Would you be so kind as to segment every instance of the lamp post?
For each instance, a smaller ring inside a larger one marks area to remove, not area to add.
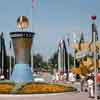
[[[96,86],[96,75],[97,71],[96,66],[97,68],[96,59],[96,50],[95,52],[96,48],[96,44],[95,37],[95,32],[93,32],[93,37],[94,37],[93,41],[94,39],[93,44],[94,48],[93,55],[94,69],[96,69],[94,71],[95,83],[95,98],[96,96],[96,89],[97,91]]]
[[[95,84],[95,97],[97,97],[96,91],[97,89],[96,84],[97,86],[96,79],[97,70],[96,57],[96,32],[94,32],[92,33],[93,37],[93,50],[94,48],[93,52],[93,56],[94,68],[95,69],[94,72]],[[96,19],[96,16],[91,16],[91,18],[93,22],[93,25]]]

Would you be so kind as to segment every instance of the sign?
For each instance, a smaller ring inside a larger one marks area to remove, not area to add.
[[[76,59],[82,58],[88,55],[91,56],[92,56],[92,52],[86,51],[81,51],[77,53],[76,54]]]

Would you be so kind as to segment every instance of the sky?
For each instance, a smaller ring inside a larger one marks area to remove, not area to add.
[[[72,34],[83,32],[85,40],[89,41],[91,38],[91,23],[92,23],[91,19],[91,15],[96,15],[97,17],[96,23],[98,31],[99,34],[100,30],[100,22],[99,24],[100,18],[100,0],[34,0],[34,8],[32,8],[32,0],[0,0],[0,32],[4,32],[4,36],[6,44],[7,53],[9,54],[9,40],[11,39],[9,33],[13,31],[17,31],[16,25],[16,21],[19,16],[26,16],[29,18],[31,25],[30,25],[28,30],[36,33],[34,37],[32,48],[32,51],[35,53],[40,53],[44,58],[46,61],[57,49],[58,41],[62,39],[65,39],[66,45],[67,47],[67,38],[69,37],[71,41],[72,39]]]

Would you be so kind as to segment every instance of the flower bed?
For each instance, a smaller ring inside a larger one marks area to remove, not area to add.
[[[37,94],[41,93],[39,94],[46,93],[56,93],[69,92],[76,91],[76,89],[68,85],[67,86],[65,85],[55,84],[51,83],[53,84],[49,83],[32,83],[34,82],[26,83],[16,83],[12,82],[8,81],[10,82],[0,82],[0,94]]]
[[[13,83],[0,83],[0,93],[3,94],[10,94],[13,89],[15,86]]]
[[[41,93],[56,93],[67,92],[71,92],[76,90],[76,89],[70,86],[61,85],[55,84],[39,83],[28,83],[24,85],[18,90],[17,94],[28,94]]]

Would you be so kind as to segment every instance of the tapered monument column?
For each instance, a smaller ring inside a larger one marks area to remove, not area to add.
[[[15,56],[15,65],[13,70],[12,75],[10,79],[14,81],[21,81],[25,82],[28,81],[32,81],[32,74],[31,70],[30,57],[31,59],[30,55],[31,57],[30,53],[31,54],[30,52],[32,43],[32,39],[34,35],[34,33],[30,32],[11,32],[10,34],[12,39],[13,45]]]
[[[17,32],[11,32],[10,34],[12,41],[14,50],[15,58],[15,63],[12,74],[10,77],[10,80],[17,82],[28,82],[32,81],[32,77],[31,66],[30,61],[31,63],[31,50],[32,42],[34,34],[33,32],[19,31]],[[26,20],[24,19],[23,21],[21,18],[22,22]]]

